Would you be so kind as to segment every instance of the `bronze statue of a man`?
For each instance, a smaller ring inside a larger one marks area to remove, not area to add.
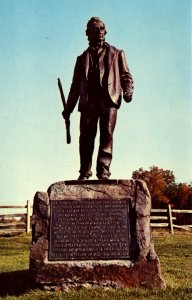
[[[117,111],[121,103],[121,95],[123,90],[123,97],[126,102],[132,101],[133,85],[133,80],[127,65],[124,52],[119,50],[105,42],[106,29],[104,24],[100,18],[92,17],[87,24],[86,36],[88,36],[89,46],[77,59],[72,82],[67,102],[67,109],[63,117],[68,120],[79,99],[78,109],[81,113],[80,122],[80,175],[78,180],[87,180],[92,174],[91,170],[92,162],[92,158],[94,147],[94,143],[97,131],[97,125],[99,121],[100,135],[100,142],[96,169],[98,179],[109,179],[110,175],[110,167],[112,156],[113,134],[116,122],[117,115]]]

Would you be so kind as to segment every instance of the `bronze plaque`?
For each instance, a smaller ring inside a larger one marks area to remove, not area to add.
[[[127,199],[121,200],[101,200],[95,199],[93,200],[82,200],[78,201],[74,200],[57,200],[51,201],[51,217],[50,228],[49,251],[49,260],[94,260],[127,259],[130,257],[129,252],[129,245],[130,241],[129,236],[129,228],[128,205],[129,201]]]

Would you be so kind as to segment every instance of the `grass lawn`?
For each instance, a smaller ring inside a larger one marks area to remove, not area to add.
[[[135,289],[105,290],[103,289],[83,290],[68,293],[64,292],[48,292],[42,291],[33,286],[29,277],[29,252],[31,239],[31,235],[23,235],[15,237],[5,238],[0,237],[0,299],[12,300],[15,299],[20,299],[24,300],[29,299],[39,300],[48,299],[77,300],[123,300],[128,299],[132,300],[149,299],[153,300],[160,299],[165,299],[192,300],[192,234],[185,232],[175,230],[174,236],[163,230],[159,231],[154,231],[154,236],[155,248],[161,263],[162,276],[165,281],[167,286],[166,290]]]

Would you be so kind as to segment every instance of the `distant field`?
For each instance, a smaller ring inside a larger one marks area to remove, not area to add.
[[[12,300],[17,299],[25,300],[29,299],[40,300],[46,299],[71,300],[121,300],[160,299],[165,299],[192,300],[192,233],[183,232],[175,230],[175,234],[171,235],[166,231],[154,231],[154,236],[155,248],[161,263],[162,275],[167,285],[166,290],[162,291],[157,290],[139,289],[109,290],[100,289],[90,290],[82,290],[68,293],[62,292],[45,292],[33,287],[29,277],[29,253],[31,237],[30,235],[25,235],[8,238],[0,238],[0,299]]]

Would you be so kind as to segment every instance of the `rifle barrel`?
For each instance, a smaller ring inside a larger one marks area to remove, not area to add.
[[[58,86],[60,91],[61,99],[63,104],[64,112],[66,112],[66,103],[64,94],[61,82],[59,78],[58,79]],[[71,143],[70,128],[70,120],[65,119],[66,131],[67,144],[70,144]]]
[[[61,82],[59,78],[58,79],[58,85],[60,92],[63,105],[64,109],[65,111],[66,109],[66,103],[64,94]]]

